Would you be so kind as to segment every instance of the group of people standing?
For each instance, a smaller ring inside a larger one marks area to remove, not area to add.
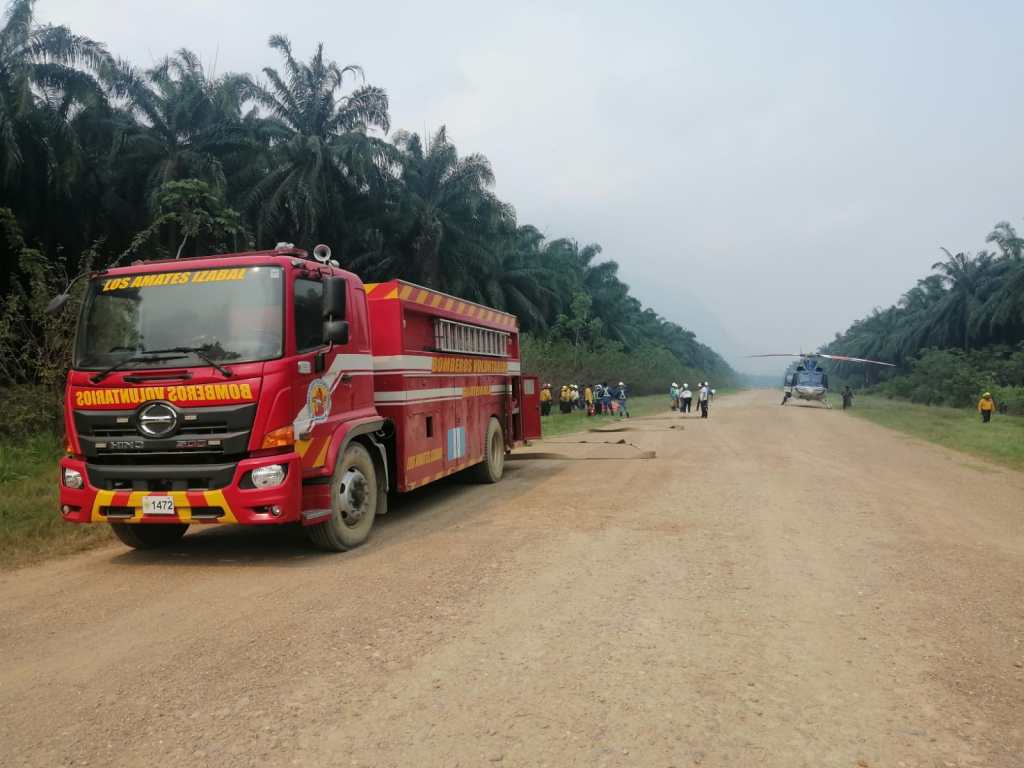
[[[603,415],[617,415],[621,418],[629,418],[627,386],[623,382],[619,382],[617,387],[612,387],[605,383],[599,383],[592,385],[564,384],[559,388],[557,399],[559,412],[563,414],[571,413],[575,410],[584,410],[588,416]],[[545,416],[550,415],[555,399],[552,386],[549,382],[543,386],[540,393],[541,413]]]
[[[682,413],[691,413],[694,397],[694,393],[690,388],[688,383],[684,383],[681,387],[674,381],[670,388],[670,401],[672,410]],[[710,403],[714,399],[715,390],[709,386],[709,382],[706,381],[702,384],[698,381],[696,398],[700,412],[702,418],[708,418]]]

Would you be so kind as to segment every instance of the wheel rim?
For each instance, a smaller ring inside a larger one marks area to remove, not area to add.
[[[362,520],[369,509],[369,502],[372,490],[366,476],[358,469],[353,467],[348,469],[342,477],[339,492],[339,511],[342,522],[349,527],[354,527]]]
[[[493,433],[490,444],[491,463],[496,472],[500,472],[503,466],[504,454],[501,433],[499,429]]]

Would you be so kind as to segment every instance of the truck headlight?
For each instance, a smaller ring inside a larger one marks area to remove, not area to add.
[[[257,468],[251,471],[251,477],[254,486],[261,489],[272,488],[280,485],[284,482],[286,471],[284,466],[278,464],[274,464]]]
[[[82,475],[79,471],[69,468],[63,468],[63,484],[70,489],[78,489],[82,488],[84,483]]]

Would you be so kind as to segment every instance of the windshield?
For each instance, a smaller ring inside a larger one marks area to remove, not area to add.
[[[805,372],[800,372],[798,381],[800,386],[811,386],[816,387],[823,386],[823,373],[819,371],[807,371]]]
[[[90,284],[76,341],[75,368],[98,371],[116,365],[123,369],[177,367],[208,364],[202,357],[224,364],[272,359],[282,355],[283,297],[282,270],[278,267],[248,267],[140,274],[97,279]],[[137,361],[127,359],[146,352],[184,347],[200,350],[159,359],[148,355]]]

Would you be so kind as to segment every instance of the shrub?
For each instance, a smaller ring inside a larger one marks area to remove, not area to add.
[[[1024,350],[1001,346],[967,352],[957,349],[927,349],[910,362],[910,372],[896,375],[876,387],[874,391],[891,398],[901,398],[928,405],[941,405],[955,407],[974,407],[983,391],[990,391],[1000,405],[1005,405],[1008,413],[1024,413]]]

